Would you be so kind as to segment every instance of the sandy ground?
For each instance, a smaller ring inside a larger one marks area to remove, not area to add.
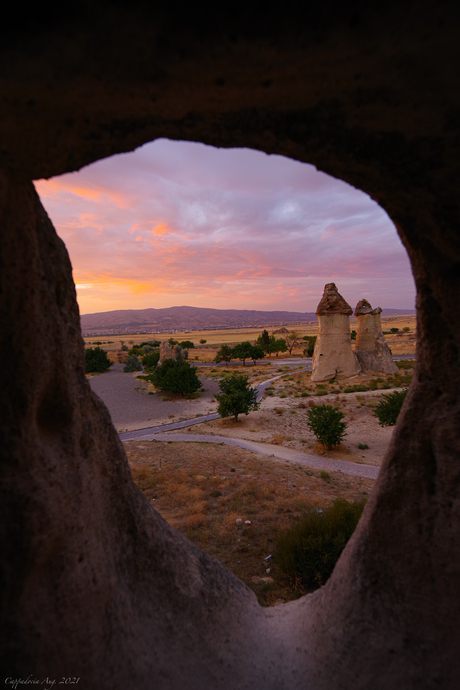
[[[341,395],[331,395],[306,399],[290,398],[281,400],[277,397],[264,397],[259,410],[240,417],[237,423],[229,419],[222,419],[204,423],[192,430],[196,433],[219,434],[232,437],[277,444],[305,452],[322,455],[339,460],[380,466],[393,433],[393,427],[382,428],[373,414],[373,407],[387,391]],[[317,443],[313,433],[309,429],[307,423],[307,413],[311,404],[327,404],[339,407],[344,414],[344,420],[347,424],[347,434],[339,449],[329,451]],[[358,444],[369,445],[368,449],[362,450],[358,448]]]
[[[240,415],[238,422],[231,419],[219,419],[190,427],[189,433],[218,435],[278,445],[307,453],[345,461],[377,466],[381,464],[393,432],[393,427],[382,428],[373,414],[373,408],[388,390],[371,391],[345,394],[341,391],[318,397],[312,393],[308,398],[295,395],[298,380],[302,386],[309,383],[309,374],[298,374],[294,372],[272,384],[271,395],[266,393],[262,399],[260,409],[247,415]],[[111,372],[90,378],[90,386],[104,401],[110,411],[115,428],[120,432],[168,424],[216,412],[217,406],[214,396],[218,391],[219,373],[214,373],[202,379],[204,390],[197,400],[165,400],[161,393],[151,393],[147,385],[130,374],[123,374],[121,365],[116,365]],[[318,444],[307,424],[309,408],[319,404],[327,404],[340,407],[347,425],[347,433],[340,447],[331,451]],[[261,373],[254,372],[254,380],[264,380],[279,372],[266,370]],[[363,382],[359,376],[348,383],[354,384]],[[367,445],[368,449],[359,449],[358,445]]]

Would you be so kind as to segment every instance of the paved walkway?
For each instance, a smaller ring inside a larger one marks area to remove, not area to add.
[[[313,468],[342,473],[347,475],[373,479],[377,479],[380,467],[370,466],[307,454],[285,447],[242,439],[233,438],[217,435],[186,433],[174,433],[168,432],[152,433],[144,429],[137,438],[146,441],[188,442],[210,443],[240,447],[255,452],[298,464]]]
[[[330,458],[303,453],[286,447],[258,442],[210,434],[178,433],[170,433],[176,431],[219,418],[219,414],[215,413],[189,420],[156,426],[119,434],[121,441],[138,440],[153,441],[214,443],[240,447],[262,454],[314,468],[339,472],[347,475],[373,479],[377,478],[380,467],[335,460]],[[287,374],[280,374],[257,385],[257,400],[260,401],[267,387],[276,380]],[[296,373],[311,370],[311,358],[306,368],[298,369]],[[394,359],[413,358],[409,355],[394,356]],[[299,360],[288,363],[292,366],[298,364]]]

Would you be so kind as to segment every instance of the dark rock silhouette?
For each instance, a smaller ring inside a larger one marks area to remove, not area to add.
[[[1,641],[3,678],[81,675],[80,685],[89,689],[202,688],[422,689],[438,687],[448,690],[460,687],[460,510],[459,506],[460,270],[458,183],[460,153],[459,4],[418,2],[416,7],[389,0],[384,4],[330,2],[284,6],[201,13],[191,4],[182,6],[95,1],[90,5],[25,8],[13,4],[1,24],[0,212],[1,478]],[[58,175],[119,152],[128,151],[158,137],[195,140],[222,147],[246,146],[304,161],[365,191],[389,213],[408,252],[417,288],[417,363],[414,377],[376,485],[358,527],[324,588],[295,602],[269,610],[259,607],[254,595],[220,564],[199,551],[167,525],[133,484],[125,453],[103,404],[90,390],[84,375],[84,353],[70,262],[35,192],[31,180]]]

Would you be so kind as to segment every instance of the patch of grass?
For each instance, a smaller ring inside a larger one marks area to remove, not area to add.
[[[355,384],[357,385],[348,386],[343,389],[344,393],[363,392],[370,390],[370,387],[362,384]]]
[[[395,362],[399,370],[400,369],[406,370],[410,369],[413,369],[415,366],[415,360],[400,360]]]
[[[369,446],[367,444],[363,444],[361,443],[357,445],[358,449],[363,450],[369,449]]]
[[[370,491],[375,481],[332,473],[333,481],[325,482],[309,468],[290,463],[288,469],[285,463],[243,449],[206,443],[168,443],[157,441],[132,441],[124,443],[133,475],[150,504],[176,529],[207,553],[221,562],[255,592],[262,606],[274,605],[277,600],[289,601],[298,597],[301,592],[279,566],[275,558],[265,562],[267,556],[273,553],[277,533],[295,525],[306,515],[319,508],[326,510],[337,496],[348,501],[361,499],[364,491]],[[264,593],[263,582],[253,582],[267,576],[266,567],[271,567],[272,584]],[[242,519],[243,524],[240,528],[235,525],[236,519]],[[245,544],[249,549],[243,553],[238,549]],[[251,520],[251,525],[244,524],[247,519]]]
[[[328,391],[324,390],[318,390],[317,392],[316,390],[315,396],[319,397],[323,396],[328,395]]]
[[[325,481],[330,481],[330,473],[324,470],[321,470],[320,473],[320,477]]]

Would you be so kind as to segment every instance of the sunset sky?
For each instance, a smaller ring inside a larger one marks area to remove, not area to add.
[[[308,166],[283,157],[244,149],[217,149],[200,144],[160,139],[135,151],[100,161],[77,172],[34,184],[59,236],[64,240],[71,258],[81,314],[121,309],[155,308],[184,305],[219,308],[307,311],[315,311],[326,282],[335,282],[344,298],[354,307],[359,299],[367,298],[374,307],[414,309],[415,291],[409,260],[392,223],[382,209],[365,194]]]

